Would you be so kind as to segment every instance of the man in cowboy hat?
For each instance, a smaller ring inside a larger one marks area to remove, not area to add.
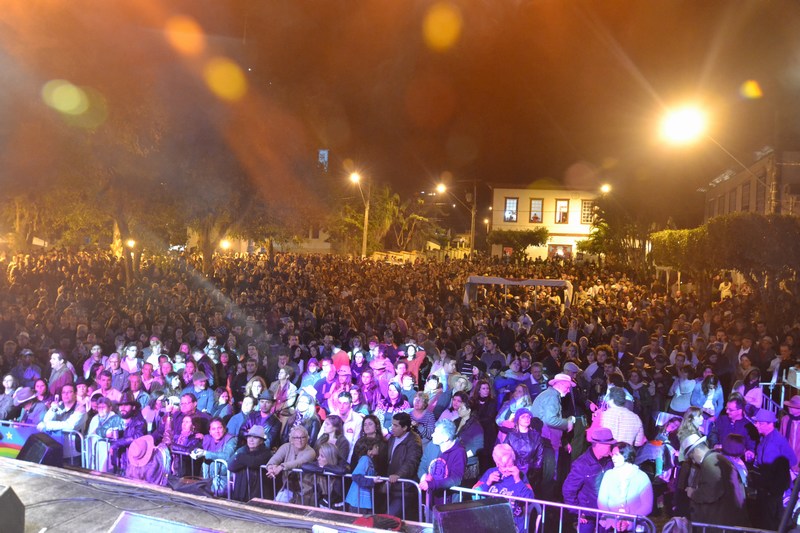
[[[16,421],[21,423],[37,425],[42,422],[47,410],[46,405],[38,400],[34,391],[29,387],[21,387],[14,392],[13,399],[14,406],[20,410]]]
[[[125,465],[122,465],[118,462],[123,459],[123,454],[132,443],[132,442],[145,434],[146,430],[146,423],[140,411],[140,405],[136,399],[134,393],[129,390],[122,394],[122,398],[118,406],[118,413],[123,425],[118,437],[111,443],[111,449],[110,458],[115,467],[125,471]]]
[[[709,449],[705,437],[698,434],[690,434],[681,441],[681,455],[699,467],[691,485],[686,488],[686,492],[691,502],[691,519],[696,522],[723,525],[748,526],[749,519],[745,505],[745,490],[736,468],[720,453]]]
[[[607,428],[599,426],[592,426],[587,432],[587,438],[592,446],[572,464],[569,473],[564,482],[562,492],[565,503],[585,507],[596,508],[600,482],[604,473],[612,467],[610,457],[613,446],[616,442],[611,431]],[[582,515],[579,521],[578,532],[585,532],[594,531],[596,517]]]
[[[132,441],[126,453],[127,463],[124,476],[130,479],[138,480],[159,485],[166,486],[171,460],[168,448],[164,443],[156,447],[152,435],[145,435]]]
[[[758,432],[761,437],[755,451],[755,472],[753,485],[757,488],[757,496],[759,515],[756,521],[756,526],[768,530],[777,530],[783,511],[783,494],[791,485],[790,469],[795,468],[797,464],[797,456],[785,437],[775,428],[776,416],[774,412],[766,409],[759,409],[753,418],[753,422]]]
[[[269,390],[264,390],[259,397],[258,410],[254,409],[249,415],[243,426],[243,430],[247,432],[255,426],[259,426],[263,428],[265,436],[266,445],[268,449],[272,449],[276,448],[280,445],[281,421],[273,412],[275,401],[273,393]]]
[[[542,486],[538,495],[546,499],[553,499],[557,494],[559,471],[564,472],[567,467],[564,463],[559,470],[559,464],[568,458],[568,453],[559,453],[564,446],[562,436],[572,430],[576,419],[572,416],[566,418],[562,416],[562,399],[575,384],[568,374],[558,373],[548,383],[549,387],[537,396],[530,409],[534,419],[534,429],[540,432],[544,446],[542,470]]]

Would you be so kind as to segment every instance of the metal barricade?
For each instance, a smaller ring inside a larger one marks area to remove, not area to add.
[[[452,487],[444,492],[446,498],[448,492],[453,493],[453,501],[457,502],[475,499],[492,498],[500,498],[508,500],[510,505],[518,505],[523,507],[524,525],[523,531],[530,533],[555,532],[573,531],[572,522],[585,519],[594,524],[593,530],[597,532],[601,530],[600,520],[605,519],[620,523],[624,522],[629,526],[628,530],[633,532],[656,533],[656,528],[653,522],[646,517],[617,512],[607,511],[541,500],[511,496],[498,493],[487,492],[459,487]],[[428,505],[428,523],[433,519],[430,515],[432,508],[429,500]],[[535,514],[532,528],[531,517]]]
[[[427,506],[423,504],[422,492],[418,483],[412,480],[401,478],[391,487],[388,477],[372,476],[364,477],[377,483],[370,490],[372,506],[368,511],[371,515],[377,513],[376,507],[379,500],[386,505],[380,512],[386,512],[392,508],[392,502],[399,498],[401,519],[422,522],[427,512]],[[311,507],[323,507],[336,510],[344,510],[342,506],[338,508],[328,499],[327,503],[320,500],[318,489],[318,478],[323,476],[327,487],[337,486],[341,478],[342,500],[346,499],[348,489],[354,481],[351,474],[340,475],[328,472],[318,473],[311,473],[305,472],[301,469],[294,469],[290,472],[298,475],[301,492],[293,498],[300,505]],[[266,495],[268,499],[274,499],[283,486],[283,473],[276,478],[268,476],[267,464],[260,467],[260,490],[261,498],[265,500],[265,495],[263,482],[265,477],[272,480],[272,493]],[[314,476],[313,485],[313,497],[306,498],[304,480],[304,476]],[[416,508],[413,514],[409,511],[409,504],[416,504]],[[375,491],[382,483],[386,491],[381,490]]]
[[[171,470],[173,475],[179,475],[183,476],[188,475],[183,470],[183,466],[188,463],[190,466],[190,471],[189,475],[193,477],[197,477],[195,470],[199,460],[192,459],[191,452],[181,452],[170,449],[170,453],[172,457],[172,463]],[[176,463],[180,465],[180,472],[176,472]]]
[[[86,435],[86,451],[87,455],[84,461],[87,469],[106,472],[106,460],[107,460],[110,447],[110,439],[94,434]],[[100,448],[105,448],[103,454],[99,453]],[[100,458],[103,458],[102,465],[100,463]]]
[[[37,425],[4,420],[0,424],[0,431],[2,435],[0,442],[0,456],[15,458],[31,434],[46,433],[62,444],[63,450],[62,459],[74,466],[75,458],[80,458],[82,468],[86,468],[84,435],[80,432],[75,430],[40,431]]]
[[[774,531],[738,526],[726,526],[711,524],[692,522],[692,533],[705,533],[708,531],[715,533],[726,533],[730,532],[749,533],[775,533]]]
[[[208,464],[211,480],[212,478],[212,492],[213,488],[214,479],[220,476],[220,469],[224,467],[225,485],[226,489],[225,491],[227,500],[231,500],[231,494],[236,475],[229,470],[227,461],[223,459],[215,459]]]

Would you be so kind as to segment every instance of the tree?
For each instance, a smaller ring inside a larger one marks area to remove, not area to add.
[[[690,230],[666,230],[650,235],[653,242],[653,258],[657,263],[672,266],[691,273],[698,281],[703,303],[708,304],[710,300],[710,280],[714,272],[723,269],[736,270],[744,276],[756,295],[760,305],[760,315],[771,327],[778,329],[782,321],[782,316],[791,316],[794,299],[787,291],[789,283],[797,294],[798,265],[800,261],[800,221],[797,217],[784,215],[761,215],[753,213],[739,213],[712,218],[701,227]]]
[[[498,244],[511,247],[513,251],[512,258],[517,259],[522,259],[526,257],[526,251],[529,246],[543,246],[549,238],[549,233],[547,229],[542,227],[532,230],[514,231],[516,230],[492,230],[487,237],[487,241],[491,244]]]
[[[424,248],[425,242],[435,237],[441,232],[441,228],[433,222],[429,215],[430,211],[436,207],[420,198],[413,198],[401,204],[396,211],[392,227],[395,243],[398,249],[402,251]]]

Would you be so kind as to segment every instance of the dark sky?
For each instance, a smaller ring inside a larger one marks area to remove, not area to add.
[[[740,160],[750,162],[754,151],[781,138],[783,147],[800,148],[800,4],[795,0],[445,0],[146,0],[103,4],[106,10],[125,5],[128,12],[119,18],[159,40],[162,22],[172,13],[193,16],[207,33],[209,47],[236,59],[247,69],[250,86],[283,121],[299,126],[299,145],[314,160],[316,147],[331,150],[330,181],[347,179],[346,159],[377,182],[387,183],[403,194],[430,188],[448,171],[453,181],[477,179],[492,185],[526,185],[543,179],[591,189],[610,181],[617,192],[626,191],[649,198],[654,206],[671,212],[681,226],[696,221],[697,188],[736,162],[709,141],[682,148],[666,147],[656,136],[657,122],[665,107],[692,99],[708,107],[712,117],[711,136]],[[426,18],[437,5],[449,7],[460,19],[458,38],[445,50],[433,50],[422,35]],[[185,101],[192,96],[170,85],[175,78],[197,76],[187,68],[184,74],[180,59],[140,53],[137,62],[163,62],[171,73],[160,81],[162,93]],[[96,28],[98,48],[126,32],[120,26],[103,27],[103,15],[87,9],[93,3],[75,1],[74,17],[84,20],[84,28]],[[764,94],[760,99],[744,99],[739,90],[745,80],[757,80]],[[41,77],[67,77],[69,73],[48,72]],[[121,61],[113,68],[137,72]],[[481,203],[486,203],[489,188],[481,188]],[[25,1],[20,1],[18,13],[26,13]],[[273,118],[265,113],[266,128]]]
[[[800,79],[800,5],[793,1],[577,1],[451,0],[463,20],[457,42],[445,51],[432,51],[423,38],[423,22],[434,1],[373,2],[303,1],[244,1],[237,16],[247,16],[247,61],[253,65],[253,81],[305,122],[320,146],[331,149],[333,172],[341,171],[341,161],[349,157],[378,180],[400,189],[429,188],[444,170],[453,173],[453,179],[477,179],[496,184],[525,184],[544,178],[573,185],[593,187],[606,180],[621,188],[636,184],[646,190],[661,190],[669,200],[684,198],[735,162],[709,142],[682,149],[664,146],[656,137],[657,120],[665,106],[688,100],[703,102],[713,114],[712,136],[746,163],[763,144],[772,144],[776,121],[789,134],[797,130],[797,98]],[[743,81],[756,79],[765,94],[760,100],[742,98],[739,91]]]

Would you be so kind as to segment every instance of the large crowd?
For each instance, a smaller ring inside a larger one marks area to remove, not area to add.
[[[766,381],[781,386],[800,359],[800,321],[790,319],[773,332],[758,315],[752,292],[723,276],[715,279],[714,303],[704,309],[695,296],[654,278],[641,279],[594,265],[559,260],[511,263],[493,258],[395,265],[330,256],[216,256],[212,274],[200,275],[198,261],[189,254],[144,258],[136,283],[127,286],[122,262],[109,253],[52,251],[0,257],[0,335],[2,339],[0,417],[53,433],[75,431],[85,434],[93,468],[163,485],[200,469],[214,495],[226,493],[226,469],[235,474],[231,497],[243,501],[262,496],[295,503],[313,503],[356,512],[376,511],[416,519],[412,480],[436,502],[445,500],[444,490],[461,487],[643,516],[662,513],[704,522],[776,528],[800,453],[800,396],[792,396],[776,413]],[[464,281],[472,274],[513,278],[570,280],[573,288],[484,285],[465,303]],[[573,520],[580,531],[624,530],[632,526],[618,519],[580,516]],[[352,473],[350,488],[330,480]],[[513,506],[521,530],[522,506]],[[331,476],[297,475],[297,469]]]

